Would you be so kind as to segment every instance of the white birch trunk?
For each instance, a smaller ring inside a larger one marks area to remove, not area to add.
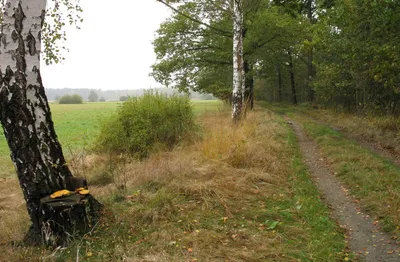
[[[43,25],[46,5],[46,0],[7,0],[1,28],[0,41],[0,119],[11,153],[11,157],[16,169],[20,185],[24,194],[32,224],[28,238],[34,242],[39,242],[41,237],[42,215],[39,211],[40,199],[58,190],[66,188],[66,178],[73,177],[67,166],[55,132],[47,99],[44,90],[40,74],[41,29]]]
[[[242,116],[244,91],[245,89],[244,65],[243,52],[243,17],[242,0],[233,0],[233,82],[232,105],[232,117],[234,122],[238,122]]]

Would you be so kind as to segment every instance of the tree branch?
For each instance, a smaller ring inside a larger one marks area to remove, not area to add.
[[[233,37],[232,33],[228,31],[218,28],[212,26],[208,24],[198,20],[190,16],[185,14],[174,7],[163,0],[156,0],[159,2],[170,8],[172,10],[178,14],[196,23],[203,25],[208,28],[218,32],[228,37]]]
[[[258,44],[256,48],[260,48],[267,44],[268,43],[274,40],[275,39],[281,35],[279,34],[277,34],[273,36],[267,40],[262,43]]]
[[[201,59],[197,59],[194,61],[201,62],[199,63],[204,62],[213,64],[226,65],[232,65],[232,62],[231,61],[217,60],[202,58]]]

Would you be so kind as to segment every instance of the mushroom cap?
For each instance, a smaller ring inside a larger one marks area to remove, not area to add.
[[[71,191],[64,189],[62,190],[57,191],[50,195],[50,198],[55,199],[53,198],[58,198],[64,196],[66,196],[72,193]]]

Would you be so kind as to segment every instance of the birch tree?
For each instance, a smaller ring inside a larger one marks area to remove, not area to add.
[[[66,188],[69,180],[72,175],[67,165],[55,132],[50,110],[40,74],[40,60],[42,36],[42,31],[45,21],[46,0],[7,0],[2,11],[2,19],[0,35],[0,119],[11,154],[11,158],[14,164],[27,206],[29,216],[32,223],[26,239],[37,243],[41,241],[42,227],[43,227],[40,210],[40,200],[54,192]]]
[[[216,55],[217,51],[220,54],[223,49],[219,46],[214,45],[221,41],[213,41],[213,46],[202,40],[209,40],[206,36],[211,34],[204,34],[205,29],[225,37],[229,37],[231,42],[233,39],[233,50],[232,54],[233,58],[229,63],[233,68],[233,90],[231,91],[232,111],[232,117],[235,122],[239,121],[242,114],[245,86],[245,75],[243,53],[243,30],[244,26],[243,15],[243,6],[241,0],[204,1],[198,4],[195,0],[191,6],[188,2],[183,2],[175,8],[171,2],[175,2],[179,3],[181,1],[169,1],[157,0],[170,8],[182,18],[182,22],[192,26],[192,28],[187,27],[189,34],[196,32],[195,37],[197,43],[193,43],[193,37],[189,38],[180,32],[175,35],[179,36],[184,35],[177,44],[176,36],[173,36],[171,43],[169,48],[165,47],[166,40],[161,37],[155,40],[156,52],[160,54],[157,58],[162,61],[153,67],[154,71],[153,76],[160,81],[170,82],[172,78],[177,76],[182,78],[181,84],[191,84],[186,79],[191,77],[199,79],[205,71],[205,66],[200,64],[198,56],[193,60],[191,55],[195,52],[201,56],[200,59],[201,63],[208,62],[210,56],[203,56],[203,54],[211,50],[212,54],[220,60],[210,61],[217,64],[225,64],[225,60],[221,60],[221,55]],[[229,13],[230,10],[233,23],[233,34],[216,25],[220,22],[224,21],[223,17],[225,13]],[[175,59],[171,59],[171,57],[166,55],[166,50],[171,49],[170,53],[177,53],[178,47],[190,47],[190,50],[186,50]],[[174,25],[169,22],[162,25],[160,32],[166,32],[167,25]],[[200,10],[200,13],[189,13],[190,9]],[[190,71],[187,66],[182,67],[181,64],[188,64],[193,65]],[[175,27],[181,26],[183,23],[177,23]],[[210,23],[205,23],[202,19],[203,18]],[[219,22],[215,17],[220,18]],[[175,74],[170,74],[173,70]],[[186,88],[180,86],[179,89]],[[167,27],[172,29],[172,26]]]
[[[232,10],[233,18],[233,81],[232,104],[232,118],[234,122],[238,122],[242,116],[243,102],[243,98],[245,87],[244,65],[243,52],[243,9],[241,0],[233,0],[233,6]]]

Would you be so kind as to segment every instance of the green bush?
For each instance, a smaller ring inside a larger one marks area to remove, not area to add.
[[[66,95],[62,96],[59,100],[59,104],[82,104],[83,100],[84,99],[80,96],[76,94],[72,95]]]
[[[120,96],[119,100],[123,102],[127,101],[129,98],[129,96]]]
[[[131,97],[120,107],[116,114],[103,124],[100,135],[97,139],[96,147],[102,150],[133,154],[143,158],[148,155],[150,151],[157,149],[169,149],[191,133],[195,126],[193,109],[190,101],[187,97],[177,96],[169,96],[162,94],[149,92],[140,97]]]

